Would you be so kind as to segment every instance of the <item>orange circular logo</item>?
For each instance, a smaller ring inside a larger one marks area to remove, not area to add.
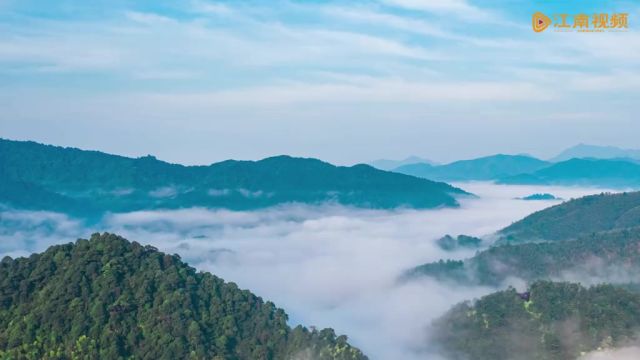
[[[547,27],[551,25],[551,19],[542,13],[541,12],[537,12],[533,14],[532,21],[533,30],[536,32],[540,32],[544,31]]]

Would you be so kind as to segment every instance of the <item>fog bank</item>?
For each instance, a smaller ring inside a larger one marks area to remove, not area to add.
[[[565,199],[601,192],[595,189],[519,186],[500,186],[484,183],[457,184],[480,197],[476,199],[462,199],[460,209],[376,211],[334,206],[287,205],[258,211],[243,212],[197,208],[167,211],[147,211],[106,215],[98,226],[86,227],[82,222],[60,214],[3,210],[0,214],[0,255],[20,256],[42,251],[52,244],[69,242],[97,231],[110,231],[144,244],[151,244],[166,252],[176,253],[197,269],[211,272],[276,303],[288,312],[291,323],[335,328],[338,333],[347,334],[354,345],[358,346],[373,359],[415,359],[435,356],[427,346],[428,324],[458,302],[477,297],[496,290],[484,287],[453,287],[427,279],[399,285],[396,280],[403,271],[420,264],[446,258],[465,258],[473,255],[475,250],[445,252],[436,246],[435,240],[446,234],[487,235],[533,212],[555,204],[561,201],[525,201],[514,199],[536,193],[548,192]]]

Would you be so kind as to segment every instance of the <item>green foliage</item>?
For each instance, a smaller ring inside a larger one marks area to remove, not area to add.
[[[429,276],[442,280],[446,280],[462,284],[499,285],[508,277],[516,277],[529,281],[558,277],[567,271],[579,272],[584,275],[601,275],[607,272],[609,266],[615,266],[617,271],[631,273],[640,271],[640,257],[637,250],[640,246],[640,227],[622,230],[592,234],[576,240],[538,243],[510,244],[492,247],[464,261],[441,261],[419,266],[409,271],[406,278]]]
[[[606,193],[584,197],[566,202],[534,213],[500,231],[501,242],[516,242],[550,240],[561,240],[574,239],[580,236],[597,232],[640,226],[640,192],[610,194]]]
[[[437,245],[444,250],[450,251],[461,248],[479,248],[482,242],[482,239],[475,237],[464,235],[459,235],[455,238],[449,235],[445,235],[445,236],[437,240]]]
[[[235,209],[253,209],[291,202],[312,203],[332,202],[360,207],[389,208],[404,206],[416,208],[430,208],[440,206],[458,206],[453,195],[466,193],[447,184],[379,170],[366,165],[339,167],[318,160],[279,156],[257,161],[225,161],[207,166],[185,166],[167,163],[150,156],[134,159],[97,152],[43,145],[38,143],[0,140],[0,178],[4,189],[0,191],[0,201],[13,206],[79,213],[109,211],[127,211],[160,208],[178,208],[198,206]]]
[[[17,259],[4,258],[0,263],[0,358],[14,359],[287,359],[306,354],[315,359],[367,359],[359,350],[350,346],[345,336],[338,336],[330,329],[310,331],[302,326],[291,329],[287,324],[287,315],[280,309],[247,291],[207,273],[199,273],[182,262],[178,256],[164,254],[149,246],[144,246],[107,233],[93,235],[90,240],[79,239],[76,243],[51,247],[43,253]]]
[[[520,199],[524,200],[534,201],[539,200],[561,200],[552,194],[548,193],[537,193],[535,194],[528,195]]]
[[[620,346],[634,339],[640,329],[640,296],[615,286],[603,285],[587,288],[574,284],[542,281],[533,284],[530,289],[530,301],[523,300],[513,288],[486,296],[473,303],[469,302],[459,304],[434,323],[435,340],[450,359],[499,360],[519,359],[524,360],[565,360],[578,358],[581,353],[603,348]]]

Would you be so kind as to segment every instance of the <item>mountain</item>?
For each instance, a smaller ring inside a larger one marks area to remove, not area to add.
[[[631,193],[603,194],[588,196],[568,201],[536,212],[508,226],[497,233],[497,239],[493,246],[464,261],[443,260],[418,266],[410,270],[403,276],[404,280],[422,276],[430,276],[438,279],[468,284],[499,285],[508,277],[517,277],[528,281],[561,277],[564,273],[579,270],[585,275],[606,277],[606,272],[613,269],[605,265],[617,266],[628,274],[640,269],[640,257],[637,250],[640,246],[640,191]]]
[[[126,211],[163,208],[204,207],[238,209],[253,209],[294,202],[312,204],[331,202],[352,206],[376,208],[393,208],[397,207],[428,208],[458,205],[454,196],[468,194],[450,185],[379,170],[367,165],[340,167],[314,159],[279,156],[256,161],[225,161],[206,166],[186,166],[167,163],[150,156],[135,159],[98,152],[44,145],[33,142],[0,140],[0,175],[7,188],[0,190],[0,202],[13,206],[47,210],[66,211],[70,208],[78,213],[92,209],[98,213],[102,211]],[[8,188],[33,189],[40,195],[29,195],[29,191],[12,191]]]
[[[552,241],[574,239],[582,235],[586,235],[597,232],[640,226],[640,192],[592,195],[568,201],[536,212],[506,227],[497,233],[500,238],[499,243],[513,243],[531,241]]]
[[[458,235],[456,238],[448,234],[441,238],[436,241],[436,243],[442,250],[450,251],[462,248],[479,248],[482,243],[482,239],[476,237],[465,235]]]
[[[285,312],[251,293],[208,273],[197,272],[174,255],[163,254],[152,247],[130,242],[120,237],[106,234],[95,234],[88,240],[79,239],[76,243],[51,247],[43,253],[16,259],[5,257],[0,263],[0,359],[40,359],[44,358],[67,359],[248,359],[367,359],[359,350],[349,345],[345,336],[336,336],[332,329],[310,330],[300,326],[293,329],[288,326]]]
[[[561,200],[563,199],[557,197],[552,194],[548,193],[536,193],[517,199],[528,201],[532,201],[553,200]]]
[[[520,174],[532,172],[542,169],[550,165],[549,163],[529,156],[521,155],[507,155],[500,154],[469,160],[457,161],[449,164],[437,166],[433,166],[425,164],[412,164],[401,166],[393,170],[395,172],[438,181],[460,181],[483,180],[493,180]]]
[[[536,280],[553,279],[579,274],[583,278],[607,279],[614,277],[622,281],[620,274],[626,274],[626,281],[640,282],[637,277],[640,272],[640,227],[587,235],[575,240],[496,246],[480,252],[471,258],[463,261],[440,261],[419,266],[407,272],[403,280],[409,280],[427,276],[457,284],[501,286],[508,278],[516,278],[531,282]]]
[[[565,150],[550,160],[552,162],[559,162],[569,160],[573,158],[584,158],[607,159],[621,158],[640,159],[640,150],[630,149],[623,149],[611,146],[602,146],[582,144],[578,144]]]
[[[422,163],[422,164],[435,165],[436,163],[427,159],[422,158],[415,156],[411,156],[401,160],[397,160],[381,159],[372,161],[367,164],[381,170],[389,171],[404,165]]]
[[[13,207],[28,210],[40,210],[44,209],[51,210],[53,209],[73,215],[90,214],[96,211],[89,205],[60,194],[45,189],[37,185],[22,181],[16,181],[4,176],[0,175],[0,203],[9,204]]]
[[[476,301],[459,304],[434,323],[434,339],[448,359],[501,360],[557,360],[570,360],[579,358],[582,354],[602,348],[607,349],[625,346],[635,340],[640,328],[640,295],[612,285],[600,285],[588,288],[569,283],[556,283],[543,281],[532,284],[527,292],[518,293],[512,288],[483,297]]]
[[[497,182],[501,184],[524,184],[547,185],[560,185],[601,186],[622,188],[627,187],[640,187],[640,164],[632,161],[616,159],[614,160],[592,159],[570,159],[530,173],[525,173],[501,178]]]

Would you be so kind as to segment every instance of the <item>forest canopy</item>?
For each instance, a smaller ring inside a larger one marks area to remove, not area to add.
[[[5,257],[0,263],[0,358],[13,359],[245,359],[277,359],[300,358],[352,360],[366,359],[361,351],[348,344],[346,336],[337,336],[332,329],[310,330],[301,326],[290,328],[287,324],[287,315],[283,310],[251,293],[208,273],[197,272],[180,260],[180,256],[165,254],[150,246],[144,246],[105,232],[70,244],[54,246],[42,253],[16,259]]]

